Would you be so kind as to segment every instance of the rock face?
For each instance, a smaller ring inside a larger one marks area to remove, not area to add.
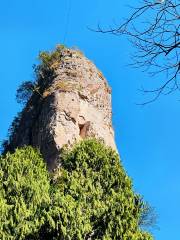
[[[71,145],[80,140],[89,137],[101,138],[108,145],[115,149],[114,133],[112,125],[111,94],[111,90],[101,72],[97,69],[93,63],[86,58],[78,51],[67,49],[62,50],[62,56],[61,61],[56,65],[54,77],[49,77],[47,86],[44,89],[41,97],[36,94],[30,99],[22,113],[21,119],[15,135],[10,140],[11,148],[16,148],[17,146],[30,145],[38,147],[46,160],[49,168],[51,170],[56,167],[56,163],[61,149],[64,145]]]

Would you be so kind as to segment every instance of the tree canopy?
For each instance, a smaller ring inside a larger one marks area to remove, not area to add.
[[[30,147],[27,147],[23,149],[17,149],[14,154],[7,153],[6,156],[1,156],[0,159],[0,239],[24,239],[28,234],[33,233],[37,231],[44,221],[43,213],[45,208],[50,202],[49,191],[50,187],[48,175],[45,165],[39,153]]]
[[[116,152],[102,143],[93,139],[89,139],[76,144],[72,150],[64,149],[61,155],[60,162],[60,167],[54,172],[49,174],[39,152],[31,147],[16,150],[14,154],[7,153],[6,156],[1,156],[0,161],[0,237],[2,239],[95,239],[100,239],[107,240],[111,239],[134,240],[152,240],[152,236],[141,229],[139,224],[143,211],[144,207],[142,198],[133,191],[132,181],[125,172]]]

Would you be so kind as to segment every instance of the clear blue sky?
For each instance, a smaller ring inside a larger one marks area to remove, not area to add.
[[[114,21],[118,22],[124,16],[128,16],[128,9],[124,5],[133,2],[125,0],[120,1],[116,0],[107,1],[101,0],[84,1],[80,0],[72,1],[70,12],[69,24],[67,24],[68,4],[69,0],[30,0],[26,1],[22,0],[7,0],[1,1],[0,12],[0,29],[1,33],[0,44],[0,112],[0,140],[6,137],[8,128],[15,114],[20,110],[20,106],[15,102],[15,95],[16,89],[22,81],[32,79],[33,77],[32,65],[37,62],[36,57],[40,50],[49,50],[54,48],[57,43],[62,43],[68,25],[68,30],[65,43],[69,47],[76,46],[84,52],[86,56],[92,60],[104,74],[112,88],[113,110],[113,121],[115,129],[117,145],[125,168],[134,181],[134,187],[151,205],[155,207],[159,216],[159,223],[160,231],[154,231],[155,239],[160,240],[179,240],[180,220],[179,221],[180,211],[180,189],[179,185],[180,181],[179,141],[180,133],[180,98],[177,94],[162,98],[154,103],[145,107],[137,106],[135,103],[146,98],[137,91],[143,83],[148,86],[156,80],[149,77],[146,73],[142,73],[139,69],[132,69],[125,66],[130,60],[129,54],[133,51],[127,40],[110,35],[102,35],[89,31],[87,27],[96,27],[97,23],[110,24]],[[139,3],[135,0],[133,4]]]

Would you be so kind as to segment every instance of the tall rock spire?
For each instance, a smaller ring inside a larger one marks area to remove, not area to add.
[[[114,133],[112,125],[111,91],[105,78],[92,62],[87,59],[80,51],[64,48],[58,48],[53,53],[49,54],[49,59],[47,52],[44,58],[44,64],[39,69],[37,84],[36,89],[27,103],[26,106],[22,112],[20,121],[15,132],[10,138],[9,148],[14,149],[19,146],[27,145],[31,145],[39,148],[47,163],[50,170],[56,167],[56,163],[63,145],[72,145],[77,141],[89,137],[101,138],[108,145],[115,149]],[[49,66],[48,64],[49,71],[45,71],[45,60],[51,61]],[[58,55],[58,50],[61,55]]]

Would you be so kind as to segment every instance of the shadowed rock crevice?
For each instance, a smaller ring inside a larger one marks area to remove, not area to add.
[[[89,129],[90,125],[90,121],[88,121],[83,124],[79,124],[80,133],[79,134],[82,139],[84,139],[87,135],[87,133]]]

